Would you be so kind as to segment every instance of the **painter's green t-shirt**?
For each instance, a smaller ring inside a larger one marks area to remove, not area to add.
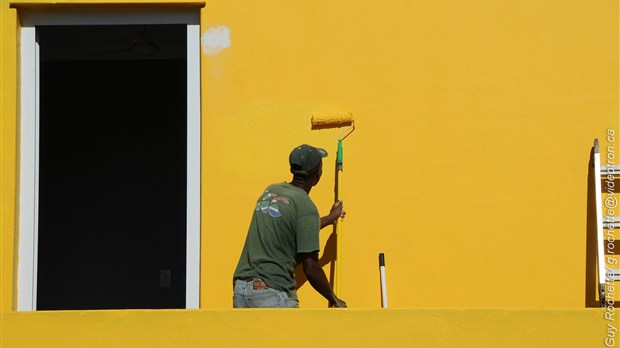
[[[290,298],[297,299],[294,272],[296,264],[296,254],[319,251],[319,241],[320,219],[318,210],[305,191],[286,183],[272,184],[266,189],[257,202],[241,256],[234,274],[233,279],[249,280],[255,278],[262,278],[269,287],[287,292]]]

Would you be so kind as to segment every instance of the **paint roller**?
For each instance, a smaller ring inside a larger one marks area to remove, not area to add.
[[[344,131],[339,134],[338,138],[336,167],[337,171],[336,186],[336,201],[342,200],[342,185],[343,159],[343,140],[354,131],[355,127],[352,113],[348,112],[338,112],[334,113],[313,115],[311,119],[312,129],[321,129],[347,127]],[[334,286],[334,291],[337,297],[340,297],[341,283],[341,267],[342,261],[341,256],[342,242],[342,218],[336,222],[336,252]]]
[[[335,128],[346,126],[350,126],[354,124],[353,115],[349,111],[344,113],[337,113],[321,114],[313,115],[311,121],[312,129]]]

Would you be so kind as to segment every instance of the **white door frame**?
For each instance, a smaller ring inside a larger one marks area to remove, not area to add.
[[[121,25],[144,24],[187,24],[187,211],[186,274],[186,308],[199,308],[200,272],[200,172],[201,165],[200,68],[200,14],[198,8],[193,10],[137,11],[104,11],[82,10],[42,11],[23,12],[21,18],[22,27],[20,31],[21,55],[21,133],[20,180],[18,187],[20,197],[19,230],[17,310],[23,311],[36,310],[38,237],[39,129],[39,48],[36,38],[36,25]]]

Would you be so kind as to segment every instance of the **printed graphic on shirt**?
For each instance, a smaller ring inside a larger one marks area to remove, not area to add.
[[[256,211],[261,210],[263,213],[268,214],[272,217],[281,217],[278,206],[278,202],[282,202],[286,204],[290,204],[287,198],[281,197],[276,194],[265,191],[265,195],[258,201],[255,209]]]

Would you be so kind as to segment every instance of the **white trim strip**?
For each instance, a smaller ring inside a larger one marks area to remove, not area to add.
[[[35,72],[35,145],[34,190],[35,197],[34,195],[34,230],[38,231],[39,203],[39,179],[40,163],[39,159],[40,151],[38,150],[40,145],[40,63],[40,47],[38,41],[38,36],[35,29]],[[33,236],[33,302],[33,310],[36,310],[37,304],[37,294],[38,264],[38,232]]]
[[[37,134],[37,93],[35,92],[38,87],[37,74],[37,65],[36,32],[34,27],[26,27],[21,29],[21,49],[20,53],[21,61],[21,108],[20,181],[19,186],[20,202],[19,233],[18,276],[17,281],[18,285],[17,310],[25,311],[34,310],[36,303],[36,264],[35,241],[36,219],[37,215],[36,210],[38,198],[36,180],[38,139]]]
[[[157,10],[148,10],[104,11],[89,9],[82,10],[63,10],[61,14],[56,11],[43,10],[41,11],[24,11],[22,18],[22,26],[27,27],[37,25],[131,25],[154,24],[199,24],[200,20],[200,15],[198,10],[178,10],[170,9],[165,11]]]
[[[200,82],[200,27],[197,23],[187,26],[187,154],[187,200],[186,271],[186,308],[199,308],[200,290],[200,208],[201,187],[200,183],[201,167],[201,123]]]

